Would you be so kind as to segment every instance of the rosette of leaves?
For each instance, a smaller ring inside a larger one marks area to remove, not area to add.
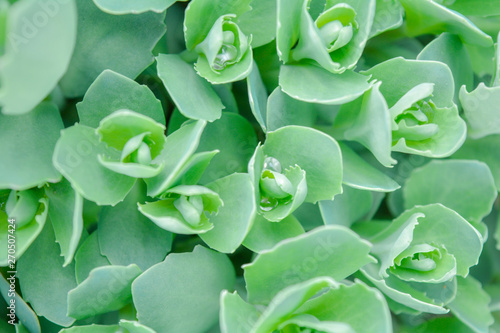
[[[268,132],[266,141],[262,146],[258,146],[248,165],[248,170],[253,182],[260,213],[269,221],[278,222],[288,216],[304,202],[316,202],[320,200],[331,200],[337,194],[341,193],[342,171],[342,163],[340,149],[337,142],[326,134],[310,128],[298,126],[286,126],[272,132]],[[316,149],[322,149],[321,154],[317,153]]]
[[[267,307],[261,310],[255,306],[244,301],[237,292],[231,293],[224,291],[221,295],[221,317],[220,325],[222,333],[239,332],[261,333],[280,332],[318,332],[333,333],[342,332],[349,333],[360,332],[387,333],[392,331],[390,312],[384,299],[378,291],[357,280],[353,283],[345,284],[339,283],[328,277],[318,277],[285,288],[276,295]],[[367,310],[366,314],[371,323],[367,326],[357,319],[352,311],[345,311],[346,306],[351,307],[359,306]]]
[[[179,234],[197,234],[204,233],[212,229],[215,226],[210,221],[210,214],[217,214],[219,207],[223,206],[223,202],[217,193],[205,187],[197,185],[181,185],[170,189],[161,195],[160,200],[143,204],[138,203],[139,211],[160,227],[166,230]]]
[[[44,193],[43,189],[35,188],[23,191],[9,190],[0,190],[0,247],[2,250],[0,257],[0,266],[6,266],[10,263],[14,263],[8,259],[15,260],[21,257],[26,250],[33,242],[41,232],[46,222],[48,210],[48,200]],[[8,250],[13,248],[8,244],[15,244],[14,252]],[[9,221],[12,221],[13,227],[9,227]]]
[[[416,313],[423,312],[438,314],[448,313],[452,301],[457,297],[457,277],[467,277],[469,273],[469,268],[477,264],[482,250],[483,239],[478,231],[458,213],[440,204],[433,204],[424,206],[416,206],[406,211],[398,217],[386,228],[368,240],[373,244],[371,254],[378,258],[378,263],[371,263],[360,269],[366,279],[380,290],[388,297],[392,310],[397,313],[404,312]]]
[[[435,158],[451,156],[463,143],[466,136],[466,124],[460,116],[456,105],[453,101],[454,91],[454,83],[452,74],[448,66],[443,63],[435,61],[413,60],[407,60],[399,57],[391,59],[373,67],[365,73],[380,81],[360,98],[342,107],[341,111],[334,124],[349,139],[360,142],[372,151],[383,164],[388,166],[392,163],[389,150]],[[380,145],[379,142],[386,142],[387,133],[391,133],[392,140],[391,144]],[[365,126],[373,121],[377,121],[379,125],[376,130]]]
[[[251,9],[249,0],[241,0],[229,2],[216,2],[209,0],[195,0],[190,2],[185,14],[184,28],[187,50],[198,53],[198,57],[195,67],[199,74],[210,82],[216,84],[226,83],[240,80],[248,76],[252,68],[252,49],[250,45],[251,37],[245,34],[238,25],[238,17]]]
[[[103,119],[96,131],[100,138],[111,150],[113,148],[120,152],[119,160],[113,157],[108,157],[104,154],[97,155],[99,163],[110,170],[128,176],[138,178],[149,178],[158,175],[163,165],[153,162],[160,154],[166,142],[165,131],[165,126],[144,115],[128,110],[119,110],[108,116]]]
[[[327,70],[333,73],[341,73],[348,69],[352,69],[360,58],[370,34],[374,18],[376,1],[344,0],[346,1],[330,0],[326,1],[324,9],[321,13],[312,13],[312,9],[308,8],[310,1],[304,0],[278,0],[278,21],[277,40],[278,54],[284,63],[290,63],[308,60],[312,60]]]

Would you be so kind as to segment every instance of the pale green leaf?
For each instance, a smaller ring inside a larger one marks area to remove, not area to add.
[[[75,254],[82,234],[83,226],[83,199],[79,193],[74,191],[69,182],[65,178],[59,183],[50,185],[45,188],[45,193],[48,197],[50,209],[48,211],[48,215],[54,229],[56,241],[61,246],[61,255],[65,257],[64,267],[71,263]]]
[[[388,30],[392,30],[397,28],[403,24],[403,15],[404,11],[401,3],[397,0],[376,0],[376,9],[372,27],[371,26],[370,37],[373,37],[382,33]]]
[[[100,253],[99,243],[98,238],[98,232],[94,231],[93,233],[89,235],[81,245],[78,250],[75,256],[75,271],[76,281],[79,283],[83,282],[89,275],[90,272],[95,268],[103,266],[111,265],[108,259]]]
[[[356,189],[349,186],[343,186],[343,192],[335,197],[333,201],[328,200],[320,201],[319,205],[324,224],[327,225],[341,225],[349,227],[355,222],[357,222],[369,213],[372,207],[373,201],[373,197],[370,191]]]
[[[132,300],[131,289],[132,281],[142,273],[137,265],[132,264],[128,266],[115,266],[115,265],[99,267],[92,270],[87,278],[75,288],[69,291],[68,296],[68,316],[78,319],[85,318],[104,313],[120,309]]]
[[[176,2],[176,0],[110,0],[94,0],[94,3],[103,11],[110,14],[116,14],[120,15],[127,14],[138,14],[143,13],[149,11],[160,13],[165,11],[165,10]]]
[[[3,161],[0,165],[0,188],[9,188],[19,190],[27,189],[48,182],[57,182],[62,177],[52,164],[52,155],[59,136],[59,131],[64,127],[57,108],[52,103],[42,103],[29,114],[13,116],[0,115],[0,155]]]
[[[165,116],[160,102],[154,95],[148,87],[139,84],[125,76],[110,70],[104,70],[95,80],[90,86],[81,102],[77,103],[77,107],[80,124],[96,128],[101,120],[115,111],[122,109],[128,109],[145,115],[164,125],[165,123]]]
[[[336,280],[341,280],[353,273],[361,267],[374,259],[368,255],[371,244],[365,241],[348,229],[340,226],[324,226],[302,235],[284,240],[271,249],[261,252],[252,263],[244,266],[244,274],[248,292],[249,301],[258,304],[268,304],[275,295],[282,289],[290,285],[305,281],[318,276],[328,276]]]
[[[276,130],[281,127],[289,125],[298,125],[312,127],[315,122],[317,113],[314,104],[301,101],[293,98],[283,92],[279,86],[270,95],[267,101],[267,119],[265,120],[267,125],[267,130],[272,131]]]
[[[158,74],[181,114],[189,118],[213,121],[221,117],[221,112],[224,107],[220,99],[207,81],[196,74],[193,66],[183,61],[178,55],[172,55],[162,54],[157,57],[158,69]]]
[[[468,125],[468,135],[474,139],[478,139],[493,134],[500,134],[500,115],[498,111],[498,106],[500,102],[500,86],[493,87],[491,88],[486,86],[481,82],[474,90],[469,93],[464,85],[460,90],[459,96],[464,112],[464,117]]]
[[[255,118],[261,127],[264,132],[266,132],[267,122],[267,102],[268,98],[266,88],[264,84],[260,75],[259,69],[254,62],[253,68],[246,80],[250,106],[253,114]]]
[[[39,2],[34,0],[16,2],[9,8],[6,35],[5,53],[1,56],[0,81],[0,105],[4,114],[22,114],[30,111],[38,105],[55,87],[67,69],[75,46],[77,13],[75,4],[80,1]]]
[[[219,295],[223,289],[232,289],[235,281],[234,269],[228,258],[224,255],[197,245],[192,253],[170,254],[164,261],[150,268],[137,278],[132,285],[132,292],[134,304],[137,310],[137,316],[140,323],[148,326],[160,333],[176,333],[180,332],[203,333],[211,327],[218,321],[219,305]],[[192,320],[195,313],[196,320]]]
[[[123,200],[134,184],[137,179],[113,172],[100,164],[98,160],[98,155],[103,154],[119,159],[120,153],[116,150],[108,148],[105,143],[101,142],[94,129],[83,125],[76,124],[64,130],[63,130],[54,150],[53,161],[55,167],[70,181],[73,188],[85,198],[95,202],[99,205],[114,205]]]
[[[67,295],[70,290],[76,287],[75,272],[74,264],[63,267],[64,260],[60,255],[60,249],[55,240],[54,233],[50,223],[46,223],[45,227],[32,245],[19,260],[17,264],[17,274],[19,279],[21,291],[25,300],[29,302],[38,316],[43,316],[49,320],[59,325],[67,327],[71,325],[75,320],[67,315]]]
[[[105,13],[98,8],[92,0],[76,0],[78,15],[77,43],[67,71],[60,81],[61,87],[66,97],[76,97],[83,96],[89,87],[103,70],[109,69],[128,77],[134,79],[154,61],[152,49],[165,32],[166,28],[163,22],[165,15],[151,12],[141,14],[113,15]]]

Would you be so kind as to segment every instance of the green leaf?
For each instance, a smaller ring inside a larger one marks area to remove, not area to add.
[[[349,186],[344,186],[342,194],[336,195],[333,201],[320,201],[319,205],[323,219],[325,225],[342,225],[348,227],[350,227],[353,223],[358,221],[368,214],[371,210],[373,202],[373,197],[370,191],[356,189]]]
[[[224,106],[219,98],[208,82],[197,75],[191,65],[185,62],[177,55],[162,54],[157,57],[158,69],[158,75],[181,113],[188,118],[197,119],[201,119],[209,121],[213,121],[221,117],[221,112]],[[199,107],[203,104],[203,108]]]
[[[93,269],[98,267],[112,265],[107,258],[101,254],[99,245],[98,236],[98,232],[94,231],[93,233],[89,235],[81,245],[78,250],[75,256],[75,272],[76,280],[78,284],[84,281],[88,277],[90,273]]]
[[[59,83],[66,97],[76,97],[83,96],[89,87],[103,70],[109,69],[133,79],[135,78],[154,61],[152,49],[165,32],[166,27],[163,22],[165,15],[151,12],[135,15],[113,15],[102,12],[91,0],[76,0],[78,15],[77,42],[68,70]]]
[[[61,255],[65,257],[64,266],[69,265],[73,260],[75,254],[82,234],[83,226],[83,199],[78,192],[75,192],[67,180],[63,179],[60,183],[55,184],[45,187],[45,193],[49,200],[49,206],[48,215],[54,229],[55,237],[61,248]]]
[[[254,324],[258,319],[260,313],[254,306],[247,303],[239,296],[237,292],[230,293],[226,290],[221,292],[220,301],[220,325],[221,333],[244,332],[250,332]]]
[[[63,127],[62,120],[56,107],[50,103],[42,103],[30,113],[25,115],[12,116],[0,115],[0,154],[4,163],[0,163],[0,188],[8,188],[22,190],[41,185],[46,182],[57,182],[62,177],[52,164],[52,156],[60,131]]]
[[[153,119],[157,122],[165,125],[165,116],[160,102],[151,91],[148,87],[139,84],[125,76],[110,70],[104,70],[95,80],[90,86],[81,102],[77,103],[77,107],[80,124],[96,128],[98,127],[101,120],[115,111],[122,109],[127,109],[140,113]]]
[[[392,119],[386,102],[380,91],[381,82],[377,82],[360,97],[351,103],[345,104],[341,107],[334,123],[334,131],[339,133],[344,139],[358,142],[370,150],[380,163],[386,167],[392,167],[397,161],[391,157],[392,136],[391,131]]]
[[[486,16],[496,15],[500,15],[500,9],[496,0],[482,0],[480,6],[473,0],[456,0],[452,2],[444,3],[448,8],[467,16],[471,15]]]
[[[207,124],[201,137],[197,152],[209,151],[216,149],[221,152],[213,158],[210,164],[205,171],[200,181],[201,184],[206,184],[236,172],[246,172],[248,163],[254,151],[257,144],[257,136],[253,127],[245,118],[238,114],[224,112],[222,117],[218,120]]]
[[[497,196],[494,180],[487,165],[479,161],[457,160],[434,160],[429,163],[417,169],[413,170],[406,182],[403,191],[405,208],[408,209],[417,205],[424,205],[434,203],[440,203],[454,210],[467,220],[476,224],[482,221],[482,219],[490,213],[494,202]],[[433,184],[432,188],[427,184]]]
[[[251,331],[253,333],[261,333],[272,332],[282,325],[301,305],[305,303],[323,289],[334,287],[338,284],[329,277],[318,277],[287,287],[276,294],[272,301],[259,318]]]
[[[267,102],[268,98],[266,88],[262,79],[260,75],[259,69],[254,62],[252,70],[247,78],[247,88],[249,99],[250,106],[253,114],[255,118],[261,127],[264,132],[266,132],[267,122]]]
[[[219,295],[223,289],[231,289],[235,281],[234,269],[228,258],[224,255],[197,245],[192,253],[170,254],[164,261],[150,268],[137,278],[132,285],[132,292],[134,304],[137,310],[137,316],[140,323],[160,332],[180,332],[203,333],[217,322],[219,310]],[[192,321],[194,313],[197,319]]]
[[[12,191],[5,205],[6,211],[0,210],[0,247],[1,251],[0,260],[0,266],[7,266],[9,262],[8,258],[12,259],[11,249],[9,252],[9,245],[13,243],[9,239],[15,239],[15,259],[19,259],[32,244],[39,235],[46,224],[48,210],[49,210],[47,198],[43,195],[43,191],[38,189],[33,189],[20,192]],[[11,212],[9,208],[11,200],[16,200],[20,195],[20,201],[25,196],[30,197],[28,202],[17,204]],[[28,211],[32,212],[23,223],[23,225],[19,224],[21,221],[19,215]],[[12,234],[12,228],[9,228],[8,218],[14,218],[15,229],[14,238]]]
[[[21,1],[12,5],[8,10],[8,18],[6,30],[5,54],[1,55],[0,82],[0,105],[4,114],[23,114],[32,110],[54,89],[68,67],[76,40],[76,25],[77,15],[75,1],[71,0],[63,2],[40,2],[33,0],[28,1]]]
[[[143,203],[146,200],[145,187],[142,182],[138,182],[132,190],[127,196],[124,201],[118,204],[114,207],[104,207],[101,212],[98,222],[98,237],[100,253],[106,257],[112,265],[120,265],[124,266],[136,263],[140,269],[144,271],[153,265],[163,260],[172,247],[173,235],[170,233],[158,227],[137,210],[137,202]]]
[[[334,139],[327,135],[311,128],[296,126],[286,126],[267,134],[267,138],[263,147],[263,151],[265,155],[276,158],[281,164],[283,170],[297,165],[306,172],[307,192],[306,202],[315,202],[319,200],[331,200],[337,194],[341,193],[342,171],[342,158],[338,144]]]
[[[449,32],[454,33],[460,36],[464,42],[485,47],[492,45],[492,39],[478,28],[470,21],[459,13],[451,10],[431,0],[400,0],[405,9],[406,19],[406,26],[409,36],[415,36],[427,33],[434,33]]]
[[[439,107],[453,107],[454,86],[452,73],[448,66],[440,62],[423,60],[408,60],[401,57],[397,57],[381,63],[362,73],[366,75],[371,75],[373,79],[382,81],[380,91],[386,100],[390,109],[410,90],[421,83],[434,83],[434,89],[432,97],[432,101]]]
[[[236,173],[214,181],[206,186],[218,194],[224,203],[216,215],[212,214],[209,218],[214,228],[203,234],[199,235],[205,243],[215,250],[225,253],[233,253],[241,244],[250,230],[253,221],[256,213],[256,207],[254,197],[254,190],[249,175]]]
[[[189,4],[185,12],[184,29],[185,40],[187,49],[191,50],[205,39],[213,25],[220,16],[227,14],[235,14],[237,17],[250,10],[251,10],[250,4],[252,0],[223,0],[216,3],[212,1],[202,0],[192,0]]]
[[[116,325],[103,325],[91,324],[93,325],[81,326],[74,326],[70,328],[63,329],[58,333],[115,333],[120,330],[120,326]]]
[[[9,307],[11,307],[13,303],[16,317],[17,317],[19,322],[26,328],[28,332],[33,333],[41,333],[40,324],[37,315],[15,291],[14,292],[11,290],[15,290],[15,274],[7,273],[5,279],[4,275],[0,274],[0,292],[3,298]],[[12,319],[9,315],[8,320]],[[10,314],[10,308],[9,311]]]
[[[140,14],[148,11],[152,11],[158,13],[164,12],[165,10],[176,2],[176,0],[139,0],[141,1],[133,0],[94,0],[94,2],[99,9],[109,14],[121,15],[126,14]]]
[[[168,136],[163,150],[158,160],[163,161],[164,165],[159,175],[143,180],[147,183],[148,195],[153,197],[159,195],[173,185],[182,171],[184,165],[197,148],[203,131],[206,125],[206,121],[193,121],[185,124],[179,129]]]
[[[132,264],[128,266],[105,266],[96,268],[91,271],[88,277],[75,288],[69,291],[68,296],[68,315],[76,319],[81,319],[120,309],[131,301],[131,289],[132,281],[142,273],[137,265]]]
[[[463,146],[452,156],[452,158],[461,159],[469,159],[482,161],[487,164],[490,169],[495,180],[496,188],[500,193],[500,156],[496,153],[500,144],[500,135],[492,135],[477,140],[467,139]]]
[[[343,183],[353,188],[380,192],[391,192],[396,190],[401,187],[397,182],[370,164],[362,158],[344,143],[339,143],[342,152],[343,172]]]
[[[177,178],[174,182],[174,186],[181,185],[191,185],[196,184],[199,182],[207,168],[208,168],[214,156],[220,152],[219,150],[210,151],[197,153],[193,154],[183,166],[181,171],[178,173]]]
[[[403,16],[404,10],[401,4],[398,0],[376,0],[376,9],[372,27],[370,33],[370,38],[378,35],[388,30],[392,30],[397,28],[403,24]]]
[[[270,42],[275,38],[276,32],[277,7],[275,1],[261,0],[252,0],[250,3],[251,9],[240,15],[237,22],[242,31],[248,36],[252,35],[252,47],[255,48],[266,44]]]
[[[197,185],[181,185],[170,189],[165,192],[160,200],[153,202],[147,202],[143,205],[138,202],[138,208],[141,213],[152,221],[159,227],[174,233],[183,234],[199,234],[204,233],[210,230],[214,227],[208,214],[213,213],[217,214],[219,207],[224,204],[218,194],[205,187]]]
[[[314,104],[301,101],[293,98],[283,92],[279,86],[270,95],[267,101],[267,117],[266,121],[267,125],[267,130],[272,131],[288,125],[298,125],[312,127],[315,122],[317,113]]]
[[[490,332],[488,328],[490,326],[495,322],[488,306],[491,300],[490,296],[482,289],[480,282],[470,276],[466,278],[457,278],[458,286],[457,294],[455,298],[448,306],[453,314],[465,324],[476,332],[481,333],[486,333]]]
[[[327,104],[343,104],[352,101],[360,96],[372,86],[368,82],[369,77],[350,71],[346,71],[341,74],[333,74],[322,68],[313,65],[305,64],[298,64],[294,65],[287,65],[281,66],[279,77],[279,84],[284,92],[294,98],[305,102]],[[333,85],[337,89],[330,89]]]
[[[293,215],[289,215],[278,223],[274,223],[269,221],[261,215],[257,214],[254,219],[253,224],[243,243],[243,245],[252,251],[258,253],[270,249],[276,245],[276,244],[285,239],[298,236],[304,233],[304,230],[300,223]]]
[[[114,205],[123,200],[134,184],[137,179],[113,172],[100,164],[98,160],[98,155],[103,154],[119,159],[120,154],[118,151],[110,149],[100,140],[94,129],[83,125],[76,124],[64,130],[63,130],[54,150],[53,161],[55,167],[70,181],[73,188],[85,198],[95,202],[99,205]]]
[[[470,57],[463,43],[457,35],[447,33],[443,33],[427,45],[420,53],[417,58],[417,60],[431,60],[438,61],[447,64],[453,74],[455,91],[454,100],[458,105],[460,86],[465,85],[468,89],[472,89],[474,77]]]
[[[125,329],[130,333],[156,333],[155,331],[146,326],[141,324],[136,321],[130,321],[122,319],[121,319],[119,323],[119,326]]]
[[[464,117],[468,125],[468,135],[474,139],[478,139],[493,134],[500,134],[500,117],[498,114],[498,106],[500,102],[500,86],[493,87],[491,88],[486,86],[481,82],[475,89],[469,93],[464,85],[460,90],[459,96],[464,112]]]
[[[271,249],[260,253],[251,264],[244,265],[244,275],[247,286],[249,302],[257,304],[268,304],[279,291],[287,286],[320,276],[328,276],[336,280],[341,280],[353,273],[365,264],[372,262],[373,258],[368,255],[370,244],[360,238],[347,228],[336,226],[324,226],[302,235],[284,240]]]
[[[321,321],[332,321],[345,323],[351,326],[355,332],[378,333],[387,333],[392,332],[392,324],[390,312],[386,302],[382,295],[375,288],[370,288],[359,280],[355,280],[354,284],[348,285],[340,284],[318,297],[312,299],[299,308],[297,312],[312,315]],[[359,312],[357,310],[363,308],[363,321],[360,321],[358,316]]]
[[[57,324],[65,327],[69,326],[74,322],[73,318],[67,316],[67,295],[70,290],[76,287],[75,272],[74,264],[63,267],[64,260],[60,255],[60,248],[55,242],[54,234],[50,223],[47,223],[38,237],[32,245],[19,260],[17,264],[17,274],[19,279],[21,291],[25,300],[29,302],[38,316],[43,316],[49,320]]]

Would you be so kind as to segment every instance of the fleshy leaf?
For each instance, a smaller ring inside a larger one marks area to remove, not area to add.
[[[371,165],[362,158],[346,145],[342,143],[338,143],[342,151],[343,171],[343,183],[353,188],[364,190],[387,192],[391,192],[396,190],[401,187],[397,182]]]
[[[234,293],[230,293],[226,290],[221,292],[220,303],[221,308],[220,313],[220,325],[221,333],[244,332],[250,332],[254,324],[258,319],[260,313],[254,306],[247,303],[240,297],[236,291]]]
[[[124,265],[137,264],[140,269],[144,271],[153,265],[163,260],[172,247],[173,235],[159,228],[137,210],[137,203],[146,201],[145,188],[142,182],[138,182],[132,190],[127,196],[124,201],[118,204],[114,207],[104,207],[101,212],[98,222],[98,236],[100,252],[114,265]]]
[[[343,186],[343,192],[335,197],[333,201],[327,200],[318,202],[325,225],[342,225],[348,227],[368,214],[371,210],[373,202],[373,197],[370,191],[356,189],[349,186]]]
[[[78,250],[75,256],[75,271],[76,279],[77,283],[81,283],[88,277],[90,273],[93,269],[98,267],[111,265],[108,259],[100,253],[100,250],[98,238],[98,232],[94,231],[93,233],[89,235],[81,245]]]
[[[235,281],[234,269],[228,258],[224,255],[197,245],[192,253],[170,254],[164,261],[150,268],[135,280],[132,285],[132,292],[134,304],[137,310],[137,317],[140,323],[160,332],[169,333],[180,332],[203,333],[217,322],[219,310],[219,295],[223,289],[232,289]],[[191,320],[194,312],[197,320]],[[156,288],[151,288],[152,284]]]
[[[302,235],[284,240],[271,249],[260,253],[252,263],[244,266],[244,275],[247,286],[249,302],[259,304],[268,304],[279,291],[287,286],[320,276],[328,276],[336,280],[342,280],[366,264],[374,260],[368,254],[371,245],[346,228],[338,226],[324,226]]]
[[[119,326],[125,329],[130,333],[156,333],[155,331],[148,327],[144,325],[143,325],[136,321],[132,321],[121,319],[119,323]]]
[[[403,24],[403,16],[404,10],[401,4],[398,0],[376,0],[376,9],[372,27],[370,33],[370,37],[373,37],[382,33],[388,30],[396,29]]]
[[[147,202],[143,205],[138,202],[138,208],[141,213],[152,221],[159,227],[174,233],[183,234],[200,234],[211,230],[214,226],[208,214],[212,213],[216,213],[223,202],[218,194],[205,187],[197,185],[180,185],[170,189],[163,194],[166,198],[153,202]]]
[[[48,182],[57,182],[62,177],[52,164],[52,155],[61,129],[63,129],[63,124],[57,108],[52,103],[42,103],[31,112],[25,115],[10,116],[0,115],[0,155],[3,161],[0,165],[0,188],[9,188],[19,190],[27,189]],[[33,168],[34,164],[38,167]]]
[[[357,141],[370,150],[380,163],[386,167],[390,167],[397,162],[391,156],[391,148],[392,142],[391,127],[392,121],[387,104],[379,89],[382,82],[377,82],[358,99],[341,107],[334,123],[334,131],[339,132],[344,139],[348,140]]]
[[[252,0],[250,3],[251,9],[242,14],[238,17],[238,25],[247,36],[252,35],[252,41],[251,43],[254,48],[264,45],[270,42],[275,38],[276,30],[276,2],[265,0]]]
[[[500,134],[500,116],[498,110],[498,106],[500,102],[500,86],[493,87],[491,88],[486,86],[481,82],[475,89],[469,93],[464,85],[460,90],[459,96],[464,112],[464,117],[468,125],[468,134],[471,138],[476,139],[484,137],[493,134]]]
[[[55,167],[70,181],[73,188],[77,191],[85,198],[95,202],[99,205],[114,205],[123,200],[134,184],[137,179],[113,172],[100,164],[98,160],[98,155],[103,154],[119,159],[120,153],[116,150],[108,148],[105,143],[101,142],[94,129],[83,125],[76,124],[64,130],[63,130],[54,150],[53,161]]]
[[[246,172],[248,162],[252,155],[257,144],[257,136],[253,127],[248,120],[238,114],[224,112],[222,117],[216,121],[207,124],[203,133],[200,139],[200,143],[197,151],[200,152],[217,149],[221,152],[215,156],[205,171],[200,181],[201,184],[206,184],[236,172]]]
[[[0,266],[7,266],[10,259],[19,259],[32,244],[42,231],[46,223],[49,206],[47,198],[43,195],[43,191],[38,189],[32,189],[21,192],[11,191],[9,198],[0,212],[0,247],[1,251],[0,260]],[[23,196],[25,195],[31,197],[32,201],[21,204],[20,209],[14,209],[11,213],[9,208],[13,195],[17,200],[17,196]],[[28,211],[32,212],[23,223],[25,225],[17,224],[22,221],[15,215],[25,213]],[[10,238],[15,240],[15,258],[12,255],[8,250],[12,241],[9,242]],[[14,225],[16,225],[15,230],[9,227],[8,219],[15,219]]]
[[[94,3],[103,11],[110,14],[120,15],[127,14],[138,14],[143,13],[148,11],[152,11],[158,13],[164,12],[165,10],[176,2],[176,0],[139,0],[141,1],[133,0],[94,0]]]
[[[465,48],[463,43],[457,35],[447,33],[443,33],[426,46],[420,53],[417,58],[417,60],[431,60],[443,62],[448,66],[453,74],[455,91],[454,100],[458,105],[460,86],[465,85],[468,89],[472,89],[473,85],[473,72],[470,57]]]
[[[493,325],[494,319],[488,307],[491,300],[490,296],[482,289],[480,282],[471,276],[465,278],[457,277],[458,288],[456,297],[448,306],[453,314],[465,324],[476,332],[486,333],[489,332],[489,326]]]
[[[250,10],[251,8],[250,4],[252,0],[224,0],[216,4],[212,1],[202,0],[192,0],[189,4],[185,12],[184,31],[186,46],[188,50],[192,49],[203,41],[218,18],[223,15],[228,14],[236,15],[237,17]]]
[[[354,284],[348,285],[340,284],[327,292],[309,301],[299,308],[298,312],[312,315],[321,321],[328,321],[341,322],[350,325],[355,332],[378,333],[387,333],[392,332],[392,325],[390,313],[385,300],[381,294],[376,290],[367,286],[356,279]],[[356,315],[355,309],[361,308],[366,309],[363,314],[365,319],[361,322]]]
[[[252,70],[247,78],[247,87],[249,99],[250,106],[253,114],[259,124],[264,132],[266,132],[267,122],[267,100],[268,100],[266,88],[264,84],[260,75],[259,69],[254,62]]]
[[[283,91],[293,98],[310,103],[333,104],[337,105],[349,102],[357,98],[372,86],[367,82],[369,77],[348,70],[341,74],[333,74],[320,67],[308,64],[296,64],[294,65],[285,65],[281,66],[279,77],[279,83]]]
[[[154,119],[158,123],[165,125],[165,116],[160,102],[154,95],[148,87],[139,84],[125,76],[110,70],[104,70],[95,80],[86,92],[82,102],[77,103],[77,107],[80,124],[96,128],[101,120],[115,111],[122,109],[132,110]]]
[[[483,220],[483,218],[490,213],[494,202],[497,196],[494,180],[487,165],[481,162],[464,160],[434,160],[429,163],[417,169],[413,170],[406,182],[403,191],[405,208],[410,208],[416,205],[424,205],[434,203],[440,203],[454,210],[467,220],[475,225]],[[423,185],[433,183],[432,187]]]
[[[178,55],[162,54],[157,57],[158,69],[158,74],[179,110],[183,115],[189,118],[213,121],[221,117],[221,112],[224,107],[220,99],[207,81],[197,75],[191,65],[185,62]],[[204,107],[200,108],[201,104]]]
[[[259,214],[257,214],[253,222],[252,227],[243,242],[243,245],[254,252],[258,253],[272,248],[278,243],[283,240],[303,234],[304,230],[299,221],[292,215],[286,217],[278,223],[274,223],[269,221]]]
[[[17,264],[17,270],[21,291],[25,300],[30,303],[37,315],[46,317],[49,320],[59,325],[67,327],[71,325],[75,320],[67,315],[67,295],[70,290],[76,287],[74,264],[63,267],[64,260],[60,255],[60,247],[56,244],[51,224],[47,223],[42,231],[33,244],[19,260]]]
[[[83,226],[83,219],[82,215],[83,209],[83,199],[79,193],[74,191],[69,182],[65,178],[59,183],[45,187],[45,193],[48,198],[50,207],[48,214],[54,229],[55,237],[61,248],[61,255],[65,257],[64,267],[71,263],[75,254],[82,234]]]
[[[2,274],[0,277],[0,292],[5,301],[7,305],[11,306],[11,300],[14,300],[15,314],[19,321],[26,328],[29,333],[41,333],[40,324],[37,315],[28,305],[18,294],[17,292],[11,292],[11,284],[15,284],[15,274],[7,273],[5,278]],[[12,319],[9,315],[8,320]]]
[[[200,235],[204,242],[212,248],[224,253],[232,253],[241,245],[249,231],[256,213],[256,207],[254,199],[254,190],[249,175],[236,173],[214,181],[206,186],[219,195],[224,204],[216,215],[212,214],[209,218],[214,227],[206,233]]]
[[[272,131],[276,130],[281,127],[289,125],[298,125],[311,127],[314,125],[316,118],[316,111],[314,107],[314,104],[301,101],[293,98],[283,92],[279,86],[270,95],[267,101],[267,117],[266,122],[267,126],[267,130]]]
[[[163,151],[158,159],[165,164],[160,174],[154,177],[145,179],[147,186],[149,196],[157,196],[173,185],[177,178],[177,175],[182,171],[182,167],[194,152],[198,146],[201,136],[206,124],[206,121],[196,121],[184,124],[181,128],[168,136]]]
[[[457,12],[450,10],[438,3],[430,0],[400,0],[405,9],[407,31],[410,36],[415,36],[427,33],[433,33],[450,32],[459,35],[466,43],[475,44],[485,47],[492,45],[492,39],[478,28],[469,20]]]
[[[80,319],[120,309],[131,301],[131,289],[132,281],[142,273],[137,265],[132,264],[128,266],[105,266],[96,268],[91,271],[88,277],[75,288],[69,291],[68,296],[68,315],[76,319]]]
[[[193,154],[183,166],[177,175],[177,179],[173,182],[174,186],[181,185],[190,185],[197,184],[203,176],[204,173],[209,166],[214,156],[218,154],[220,150],[210,151],[197,153]]]
[[[268,156],[273,157],[279,161],[283,169],[297,165],[306,172],[307,192],[306,202],[315,202],[319,200],[331,200],[337,194],[341,193],[342,169],[342,160],[339,146],[335,140],[326,134],[310,128],[298,126],[286,126],[267,134],[267,138],[263,147],[264,154]]]
[[[463,146],[452,156],[452,158],[459,159],[469,159],[482,161],[487,164],[495,180],[496,188],[500,193],[500,155],[497,154],[500,141],[500,135],[492,135],[476,140],[471,139],[467,139]]]
[[[66,97],[76,97],[83,96],[88,88],[101,73],[104,69],[109,69],[133,79],[137,76],[154,61],[151,51],[163,34],[166,28],[163,22],[166,15],[150,12],[134,15],[113,15],[105,13],[98,8],[92,0],[76,0],[78,15],[77,43],[67,71],[59,83]]]
[[[1,55],[0,82],[0,104],[2,113],[14,115],[27,113],[37,106],[56,86],[68,67],[76,40],[76,30],[77,12],[75,3],[80,2],[71,0],[62,2],[40,2],[31,0],[14,3],[8,10],[8,19],[7,23],[5,53]]]

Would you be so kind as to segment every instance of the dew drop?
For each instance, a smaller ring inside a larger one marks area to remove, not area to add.
[[[274,198],[262,197],[260,203],[260,207],[262,211],[270,211],[277,207],[278,205],[278,200]]]
[[[264,163],[263,168],[265,169],[274,171],[280,173],[282,172],[280,161],[273,157],[266,157],[264,161]]]

